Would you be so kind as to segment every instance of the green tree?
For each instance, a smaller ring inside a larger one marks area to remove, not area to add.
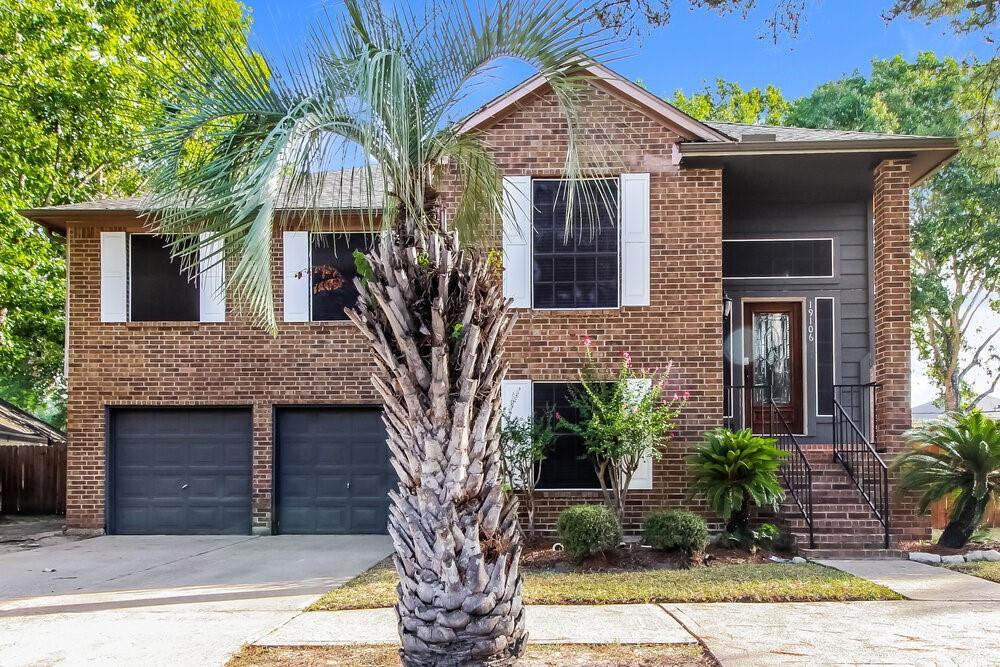
[[[0,0],[0,194],[0,312],[7,311],[0,319],[0,395],[60,425],[64,418],[63,354],[65,283],[62,242],[17,215],[16,210],[133,193],[140,183],[135,159],[142,133],[161,114],[159,84],[182,70],[164,54],[193,31],[223,42],[226,35],[245,34],[249,23],[238,0]]]
[[[177,235],[178,253],[189,258],[222,240],[220,255],[232,260],[228,286],[248,314],[267,330],[276,331],[271,273],[275,194],[283,189],[310,202],[325,180],[315,172],[360,156],[363,182],[383,186],[386,195],[371,223],[385,231],[364,258],[357,306],[347,314],[370,345],[377,371],[371,379],[383,403],[388,445],[399,480],[390,496],[389,531],[395,550],[402,657],[405,665],[510,665],[522,655],[526,645],[516,501],[504,493],[499,452],[500,391],[507,367],[503,349],[512,324],[496,255],[470,243],[494,232],[502,207],[501,175],[481,134],[459,133],[451,122],[475,79],[502,58],[515,58],[536,68],[548,83],[567,123],[567,175],[575,193],[582,177],[621,165],[581,163],[582,138],[591,136],[580,123],[588,78],[578,74],[581,62],[604,55],[608,39],[591,31],[589,5],[573,0],[502,0],[496,3],[441,3],[418,15],[387,9],[377,0],[345,0],[345,12],[316,38],[291,77],[274,77],[266,65],[240,59],[247,76],[232,76],[230,65],[192,39],[185,44],[197,76],[175,88],[168,122],[152,132],[145,156],[150,168],[151,202],[160,232]],[[445,168],[456,185],[447,216],[437,189]]]
[[[871,76],[856,74],[821,85],[810,95],[793,102],[786,121],[794,126],[924,135],[965,136],[966,148],[961,155],[912,193],[913,287],[913,332],[920,357],[928,363],[930,377],[937,383],[947,410],[975,404],[998,386],[1000,379],[1000,358],[996,345],[1000,327],[989,323],[988,312],[1000,313],[1000,263],[1000,187],[995,183],[999,163],[994,153],[968,134],[967,120],[986,104],[997,115],[996,103],[979,86],[978,66],[968,66],[949,58],[940,59],[931,53],[921,53],[913,63],[899,57],[873,61]],[[987,380],[985,391],[974,392],[969,382],[972,373],[983,373]]]
[[[718,78],[714,90],[706,85],[703,91],[687,95],[680,89],[675,91],[672,103],[683,111],[698,119],[750,124],[781,124],[791,105],[778,88],[770,84],[762,88],[756,87],[745,90],[740,84]]]

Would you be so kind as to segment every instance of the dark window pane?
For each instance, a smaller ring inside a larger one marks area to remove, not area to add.
[[[164,238],[150,235],[135,234],[129,236],[130,248],[130,321],[198,321],[200,317],[200,301],[197,280],[189,280],[187,274],[183,272],[179,260],[172,260]]]
[[[578,192],[571,228],[573,232],[569,239],[565,238],[567,186],[564,181],[554,180],[533,181],[533,202],[534,308],[590,308],[618,306],[618,184],[613,178],[597,181],[587,181],[584,192]]]
[[[834,329],[833,300],[828,298],[816,299],[816,343],[818,406],[818,414],[827,415],[833,415],[833,385],[835,381],[834,356]]]
[[[592,461],[587,457],[582,437],[562,429],[557,432],[546,459],[541,464],[539,479],[537,489],[583,489],[600,488]],[[558,411],[563,418],[572,421],[579,418],[577,412],[569,403],[569,383],[535,383],[533,387],[534,415],[540,416],[552,411]]]
[[[374,239],[373,235],[360,233],[344,234],[325,233],[312,235],[311,261],[312,279],[312,321],[346,320],[345,308],[353,307],[357,300],[358,293],[353,281],[357,275],[353,254],[355,250],[366,251],[371,247]]]
[[[832,239],[820,240],[723,241],[723,276],[727,278],[756,277],[772,278],[777,277],[824,277],[833,275],[832,252]]]
[[[732,303],[728,301],[729,307],[728,313],[725,307],[727,302],[724,302],[722,329],[723,333],[723,352],[722,356],[723,368],[723,382],[725,390],[723,394],[724,404],[724,415],[728,416],[732,416],[732,392],[728,388],[733,385],[731,359],[731,347],[732,343],[730,334],[731,326],[731,317]]]

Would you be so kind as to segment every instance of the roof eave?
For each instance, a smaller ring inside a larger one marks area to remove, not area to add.
[[[923,156],[911,173],[911,185],[916,186],[946,164],[958,154],[959,146],[957,140],[950,138],[929,138],[901,137],[897,139],[829,140],[725,143],[721,142],[686,142],[679,146],[682,164],[685,158],[714,157],[738,157],[780,155],[808,155],[860,153],[910,154]]]
[[[714,142],[734,142],[733,138],[703,123],[606,67],[597,63],[593,63],[581,67],[597,81],[661,119],[676,126],[684,132],[687,139]],[[521,101],[527,98],[545,86],[547,82],[543,75],[539,74],[532,77],[492,100],[457,124],[457,132],[463,133],[487,127],[510,111]]]

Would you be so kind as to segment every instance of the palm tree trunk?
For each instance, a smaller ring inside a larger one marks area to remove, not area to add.
[[[986,495],[981,501],[970,496],[963,499],[963,503],[961,509],[951,517],[948,524],[942,533],[938,541],[939,545],[950,548],[961,548],[968,542],[980,524],[990,496]]]
[[[509,665],[523,654],[526,642],[519,561],[522,545],[518,529],[516,498],[503,492],[499,451],[500,389],[507,367],[502,350],[514,322],[498,274],[482,251],[460,249],[457,238],[445,229],[426,233],[401,224],[369,256],[371,275],[357,282],[362,299],[350,317],[369,340],[380,373],[372,379],[383,401],[388,442],[400,483],[390,496],[389,532],[395,547],[394,563],[399,577],[397,612],[405,666]]]

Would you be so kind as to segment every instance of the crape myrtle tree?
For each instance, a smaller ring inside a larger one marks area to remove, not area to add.
[[[374,0],[347,0],[344,13],[313,35],[308,52],[278,75],[265,59],[246,54],[233,61],[216,58],[194,38],[188,45],[191,74],[173,93],[170,119],[152,134],[144,156],[150,168],[151,217],[190,268],[202,254],[202,269],[226,261],[228,288],[240,309],[265,329],[276,333],[271,277],[272,237],[279,192],[312,202],[324,184],[317,172],[362,157],[354,169],[372,191],[384,188],[385,196],[369,219],[380,240],[366,255],[357,256],[359,301],[348,315],[369,343],[377,368],[372,380],[384,406],[384,419],[398,485],[390,494],[389,528],[399,580],[397,609],[405,665],[501,665],[514,663],[526,647],[516,501],[503,491],[498,450],[501,384],[508,367],[502,350],[513,323],[509,301],[502,296],[501,263],[485,246],[502,214],[502,189],[499,171],[480,135],[459,133],[451,122],[475,79],[505,57],[532,64],[546,79],[564,114],[567,130],[566,173],[574,193],[581,178],[598,172],[580,153],[587,80],[579,66],[583,59],[607,57],[605,36],[590,24],[590,6],[572,1],[502,2],[473,6],[444,2],[418,17],[403,9],[386,9]],[[436,185],[444,172],[458,183],[445,212]],[[288,224],[320,225],[318,212]]]

